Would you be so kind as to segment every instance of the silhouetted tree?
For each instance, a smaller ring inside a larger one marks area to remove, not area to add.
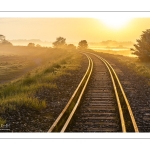
[[[134,44],[135,49],[131,48],[131,50],[134,52],[131,54],[134,54],[138,56],[140,60],[147,61],[147,60],[150,61],[150,29],[145,30],[147,31],[143,31],[142,35],[141,33],[141,38],[136,40],[137,44]]]
[[[66,41],[66,39],[62,37],[58,37],[57,39],[56,37],[56,41],[52,43],[54,48],[65,48],[67,46]]]
[[[71,50],[75,50],[76,48],[76,46],[72,44],[68,44],[67,47],[67,48]]]
[[[33,43],[29,43],[28,46],[31,47],[35,47],[35,44]]]
[[[88,47],[87,41],[85,40],[81,40],[78,44],[78,49],[81,50],[86,50]]]
[[[4,35],[0,35],[0,43],[3,43],[4,39],[5,41],[5,36]]]
[[[36,47],[41,47],[41,45],[37,44]]]
[[[5,45],[12,46],[12,42],[11,44],[10,42],[6,40],[4,35],[0,35],[0,45]]]

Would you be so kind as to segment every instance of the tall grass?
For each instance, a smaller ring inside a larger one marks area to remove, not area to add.
[[[6,111],[10,111],[18,109],[22,107],[24,107],[36,110],[40,110],[46,107],[46,103],[43,99],[43,101],[39,101],[38,99],[31,97],[28,96],[28,95],[21,93],[21,94],[13,96],[13,97],[11,96],[6,98],[2,98],[0,102],[0,106],[1,108],[0,113],[5,113]]]
[[[34,72],[29,73],[22,78],[15,82],[12,82],[6,85],[0,87],[0,114],[6,113],[7,111],[11,112],[12,110],[15,111],[23,107],[39,111],[47,107],[46,100],[36,98],[36,94],[40,89],[44,88],[52,90],[53,89],[57,89],[57,84],[56,86],[55,80],[61,76],[67,74],[67,70],[76,69],[80,68],[79,67],[80,59],[79,55],[75,55],[75,53],[65,53],[65,55],[58,55],[58,57],[55,56],[55,61],[48,63],[37,69],[39,70]],[[3,122],[6,121],[1,118],[0,117],[0,122]]]

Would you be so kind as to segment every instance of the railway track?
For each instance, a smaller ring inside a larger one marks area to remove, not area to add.
[[[71,98],[66,106],[53,124],[50,128],[48,132],[138,132],[138,128],[135,121],[133,114],[127,99],[120,82],[114,70],[108,62],[99,56],[92,53],[85,53],[89,61],[89,65],[85,75]]]

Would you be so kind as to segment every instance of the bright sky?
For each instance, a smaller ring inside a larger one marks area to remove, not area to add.
[[[104,17],[98,18],[100,17],[92,18],[10,18],[0,18],[0,34],[6,35],[5,36],[7,40],[20,39],[39,39],[43,41],[48,41],[52,42],[56,40],[56,36],[57,37],[61,36],[65,38],[67,43],[72,42],[78,42],[81,40],[86,40],[89,42],[100,42],[104,40],[110,40],[127,41],[131,41],[135,42],[136,39],[139,38],[143,31],[150,28],[150,18],[133,18],[135,19],[120,17],[115,17],[109,16],[111,17]]]

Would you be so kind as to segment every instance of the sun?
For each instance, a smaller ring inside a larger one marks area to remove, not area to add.
[[[131,19],[132,18],[126,17],[114,16],[116,17],[104,17],[98,18],[102,23],[110,28],[117,29],[118,29],[122,28],[128,24]]]

